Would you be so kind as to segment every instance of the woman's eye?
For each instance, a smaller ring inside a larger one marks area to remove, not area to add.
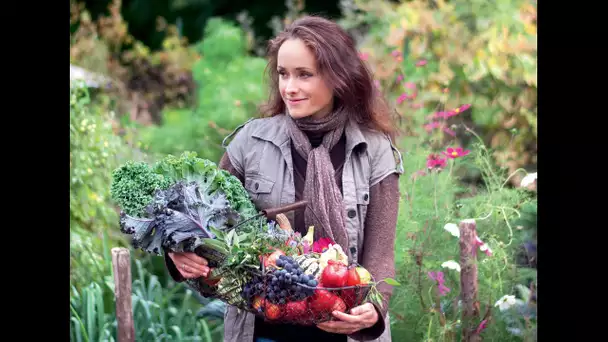
[[[303,78],[307,78],[312,76],[312,75],[308,73],[305,73],[301,74],[302,79]]]

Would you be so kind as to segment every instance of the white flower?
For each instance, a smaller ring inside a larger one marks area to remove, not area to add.
[[[441,264],[441,267],[446,268],[452,269],[457,271],[458,272],[462,271],[461,270],[460,264],[453,260],[449,260]]]
[[[537,178],[537,172],[533,172],[535,173],[530,173],[525,176],[522,180],[520,184],[521,187],[526,187],[534,182]]]
[[[495,303],[495,306],[499,307],[500,311],[503,311],[509,309],[512,305],[516,304],[516,301],[515,296],[511,295],[505,295]]]
[[[456,224],[452,223],[449,223],[444,226],[444,229],[456,237],[460,237],[460,233],[459,228]]]

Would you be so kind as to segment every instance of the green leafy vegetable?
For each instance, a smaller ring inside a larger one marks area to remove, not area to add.
[[[119,205],[124,213],[133,216],[144,216],[146,206],[151,203],[156,190],[165,189],[169,186],[171,182],[168,178],[154,172],[150,166],[146,163],[129,161],[113,171],[110,192],[113,201]]]
[[[169,155],[151,167],[144,163],[129,162],[114,171],[112,185],[117,201],[123,210],[120,221],[121,232],[132,235],[132,243],[134,247],[142,249],[149,253],[160,255],[164,249],[178,252],[195,251],[215,264],[220,263],[230,250],[221,243],[215,243],[217,232],[221,232],[220,239],[224,240],[224,232],[229,230],[240,222],[257,214],[256,208],[239,180],[210,161],[198,158],[195,153],[187,152],[178,157]],[[252,220],[244,225],[239,226],[237,230],[245,232],[259,226],[259,220]],[[230,233],[229,246],[240,241],[234,233]]]
[[[238,179],[226,171],[218,168],[215,163],[205,159],[198,158],[194,152],[184,152],[179,158],[172,155],[169,155],[154,166],[154,172],[177,181],[183,180],[187,182],[196,182],[202,192],[212,193],[216,191],[221,191],[226,197],[232,208],[238,212],[243,217],[251,217],[257,213],[255,206],[251,201],[249,195]]]

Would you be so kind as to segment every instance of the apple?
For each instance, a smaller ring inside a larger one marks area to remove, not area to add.
[[[272,303],[269,301],[265,301],[264,312],[266,317],[270,320],[276,320],[280,318],[282,314],[280,306],[277,304]]]
[[[348,269],[346,282],[346,286],[353,286],[361,284],[361,278],[355,267],[352,267]]]
[[[276,250],[270,254],[269,254],[262,256],[262,261],[264,265],[265,268],[267,268],[272,265],[272,266],[277,267],[276,265],[276,261],[277,261],[280,255],[285,255],[285,253],[281,250],[276,249],[278,250]]]
[[[290,302],[285,305],[284,312],[284,318],[288,320],[295,321],[301,320],[306,318],[308,311],[308,303],[306,299],[303,300]]]
[[[340,262],[333,260],[328,260],[328,265],[324,268],[320,278],[325,287],[332,288],[341,287],[345,285],[347,280],[348,274],[348,270],[346,266]]]
[[[350,308],[354,306],[357,302],[357,288],[352,288],[350,289],[345,289],[341,291],[341,295],[347,307]],[[355,267],[350,267],[348,270],[346,282],[345,286],[355,286],[361,284],[361,280],[358,272]]]
[[[309,298],[309,306],[315,318],[320,319],[327,319],[333,317],[332,312],[335,311],[345,312],[347,308],[345,303],[340,297],[333,293],[327,290],[316,290],[312,297]]]

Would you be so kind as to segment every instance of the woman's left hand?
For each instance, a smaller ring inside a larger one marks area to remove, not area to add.
[[[351,309],[351,314],[348,314],[334,310],[333,315],[340,321],[330,321],[317,324],[319,328],[328,332],[344,334],[351,334],[362,329],[368,328],[374,325],[379,319],[378,314],[374,306],[370,303],[367,303]]]

